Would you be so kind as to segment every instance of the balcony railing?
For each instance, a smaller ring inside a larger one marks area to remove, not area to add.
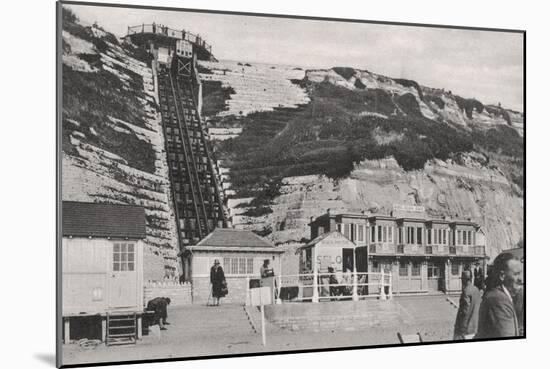
[[[431,255],[444,256],[448,255],[455,256],[485,256],[485,246],[470,246],[428,245],[406,244],[398,244],[398,245],[379,243],[369,244],[369,253],[374,254],[386,254],[409,255]]]
[[[369,251],[370,253],[381,254],[395,254],[397,250],[396,245],[392,244],[382,243],[375,243],[369,245]]]

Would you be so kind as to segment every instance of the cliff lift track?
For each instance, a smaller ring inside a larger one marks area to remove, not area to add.
[[[226,227],[227,223],[212,157],[207,143],[194,94],[191,76],[181,76],[173,70],[166,69],[159,73],[159,93],[163,122],[163,128],[169,162],[169,172],[176,213],[177,226],[181,251],[183,246],[196,238],[202,239],[215,227],[217,222]],[[196,220],[196,226],[190,226],[188,220]],[[187,184],[190,191],[181,191]],[[192,204],[189,203],[186,195],[190,195]],[[181,188],[174,188],[178,180]],[[183,226],[180,221],[181,217],[185,220]],[[182,239],[189,239],[185,243]],[[173,130],[174,136],[170,136]]]

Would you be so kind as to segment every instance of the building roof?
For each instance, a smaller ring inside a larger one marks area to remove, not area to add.
[[[248,248],[252,249],[257,248],[275,248],[275,246],[270,242],[262,238],[251,231],[227,228],[215,228],[211,233],[194,246],[187,247],[191,249],[197,249],[206,247],[211,248]]]
[[[341,237],[346,239],[346,240],[354,245],[355,248],[355,244],[344,235],[335,229],[334,231],[329,232],[322,234],[310,241],[305,245],[298,247],[297,252],[302,249],[314,246],[323,240],[332,235],[335,233],[339,233]]]
[[[64,201],[62,204],[62,236],[106,237],[142,239],[146,237],[146,221],[144,208],[137,206],[113,204],[92,203]]]

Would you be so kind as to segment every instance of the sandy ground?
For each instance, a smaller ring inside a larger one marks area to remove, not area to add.
[[[420,332],[425,341],[443,341],[451,339],[456,310],[449,304],[448,310],[441,302],[444,297],[439,296],[437,301],[441,307],[434,312],[433,302],[428,298],[410,298],[396,299],[403,308],[405,314],[414,317],[414,322],[405,326],[390,321],[379,327],[352,331],[348,330],[302,331],[293,331],[281,329],[272,325],[267,325],[267,344],[264,348],[261,343],[261,335],[254,331],[242,306],[228,305],[217,307],[195,306],[170,308],[169,313],[170,324],[167,331],[162,331],[161,337],[145,336],[135,345],[107,347],[103,344],[91,349],[82,348],[76,344],[63,345],[63,364],[72,364],[170,358],[181,358],[250,353],[272,352],[392,344],[398,344],[397,331],[407,334]]]

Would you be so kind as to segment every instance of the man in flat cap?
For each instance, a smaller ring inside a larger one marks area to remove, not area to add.
[[[456,319],[454,331],[454,340],[461,340],[472,339],[476,334],[478,326],[478,321],[479,309],[481,301],[481,295],[480,291],[472,282],[473,276],[471,270],[464,270],[461,276],[462,286],[462,290],[459,307]]]

